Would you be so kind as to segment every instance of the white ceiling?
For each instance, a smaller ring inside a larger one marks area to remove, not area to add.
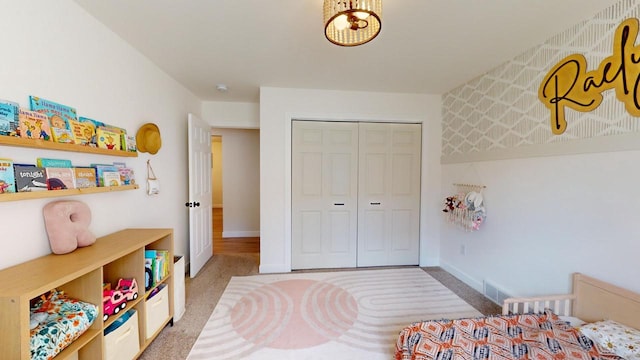
[[[377,38],[365,45],[349,48],[334,45],[324,38],[322,19],[323,0],[85,0],[74,0],[83,8],[129,43],[202,100],[259,102],[259,86],[440,94],[457,87],[598,12],[620,0],[383,0],[382,32]],[[218,83],[226,84],[230,90],[224,94],[215,90]]]

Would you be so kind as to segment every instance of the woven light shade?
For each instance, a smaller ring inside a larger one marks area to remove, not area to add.
[[[342,46],[357,46],[368,42],[375,38],[379,33],[381,29],[382,0],[324,0],[324,13],[325,35],[328,40],[333,43]]]

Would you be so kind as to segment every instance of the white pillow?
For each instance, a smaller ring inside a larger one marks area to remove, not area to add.
[[[586,324],[586,322],[579,318],[570,316],[559,316],[560,319],[567,322],[572,327],[577,328],[585,324]]]
[[[626,359],[635,359],[640,360],[640,330],[634,329],[625,325],[616,322],[612,320],[606,320],[583,325],[579,328],[582,333],[603,348],[615,353],[617,355]]]

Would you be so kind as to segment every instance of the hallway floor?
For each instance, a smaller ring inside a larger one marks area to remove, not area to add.
[[[213,255],[226,254],[254,254],[259,256],[260,248],[260,237],[222,238],[223,226],[223,208],[213,208]]]

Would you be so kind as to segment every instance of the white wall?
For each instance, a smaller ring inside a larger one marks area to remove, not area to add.
[[[203,120],[214,127],[221,128],[256,129],[260,128],[259,108],[259,104],[255,103],[232,102],[206,101],[202,104]]]
[[[162,187],[161,194],[154,197],[146,196],[144,189],[63,198],[84,201],[91,208],[93,219],[90,229],[98,236],[131,227],[169,227],[175,230],[175,252],[181,254],[188,254],[188,213],[183,205],[187,197],[186,177],[187,173],[186,119],[189,112],[200,114],[199,100],[70,0],[54,1],[40,0],[6,2],[2,5],[5,15],[0,23],[4,49],[0,69],[2,84],[0,98],[19,102],[21,106],[28,107],[28,95],[34,95],[75,107],[80,115],[97,119],[121,127],[134,134],[143,123],[155,122],[161,130],[163,144],[157,155],[141,154],[136,159],[67,152],[8,147],[0,147],[0,157],[7,157],[19,162],[34,163],[37,157],[63,158],[72,160],[75,165],[87,165],[94,162],[106,163],[116,161],[124,161],[134,169],[138,182],[144,184],[146,173],[146,160],[150,158]],[[0,226],[3,230],[0,243],[4,251],[0,252],[0,269],[49,253],[50,249],[42,216],[43,205],[56,199],[36,199],[21,201],[0,203]]]
[[[511,295],[528,295],[564,293],[570,290],[570,273],[581,272],[639,292],[640,269],[637,258],[640,251],[640,216],[634,203],[640,198],[640,171],[638,167],[640,152],[636,151],[530,158],[449,165],[443,166],[443,199],[447,191],[453,191],[451,183],[461,181],[486,184],[485,197],[488,218],[479,232],[467,233],[442,222],[441,265],[477,288],[481,288],[482,279],[490,280]],[[459,255],[460,244],[466,244],[466,255]]]
[[[260,219],[261,245],[260,272],[291,272],[291,119],[326,120],[351,120],[405,122],[423,122],[422,176],[420,255],[420,264],[424,266],[438,264],[440,240],[439,228],[440,178],[441,101],[439,96],[413,94],[398,94],[294,89],[262,87],[260,95],[260,196],[261,200]]]
[[[260,236],[260,145],[259,131],[254,129],[217,129],[212,129],[212,133],[222,137],[222,176],[223,220],[223,237],[251,237]]]

